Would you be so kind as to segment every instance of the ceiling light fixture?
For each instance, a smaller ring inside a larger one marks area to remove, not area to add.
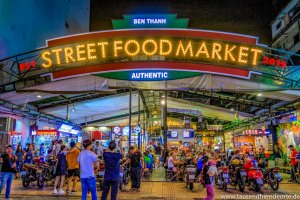
[[[42,95],[41,94],[37,94],[36,98],[37,97],[38,98],[42,98]]]
[[[73,105],[72,112],[75,112],[76,110],[74,104]]]
[[[262,93],[258,93],[257,96],[259,97],[264,95]]]
[[[162,105],[165,105],[165,101],[163,99],[161,102]]]
[[[232,108],[229,110],[233,112],[234,110],[234,108]]]

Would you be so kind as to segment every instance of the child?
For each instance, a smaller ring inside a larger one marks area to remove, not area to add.
[[[214,176],[215,178],[218,174],[218,171],[216,166],[216,162],[214,160],[210,160],[208,163],[209,169],[208,168],[208,172],[210,179],[210,180],[213,185],[214,181]]]

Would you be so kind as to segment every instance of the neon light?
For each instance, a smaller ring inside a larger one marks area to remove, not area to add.
[[[65,45],[62,47],[56,47],[48,51],[44,51],[41,56],[41,65],[44,67],[58,67],[62,65],[66,66],[68,64],[73,67],[82,66],[82,61],[90,61],[94,64],[100,64],[107,61],[107,57],[111,62],[121,62],[138,55],[143,56],[165,56],[166,59],[177,60],[185,59],[184,62],[201,62],[218,63],[222,62],[225,64],[246,64],[251,63],[251,65],[256,66],[260,60],[263,51],[260,48],[243,45],[234,44],[227,42],[216,42],[207,40],[195,39],[186,39],[184,40],[175,38],[174,40],[170,39],[165,39],[159,38],[147,39],[148,38],[129,39],[109,39],[93,43],[89,42],[78,44],[80,45],[73,44]],[[271,61],[272,65],[286,66],[286,62],[280,62],[276,59]],[[29,67],[21,65],[22,69],[25,69]]]

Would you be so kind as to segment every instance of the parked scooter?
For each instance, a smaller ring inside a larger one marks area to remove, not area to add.
[[[23,168],[25,171],[21,171],[22,183],[22,184],[24,188],[28,188],[30,184],[31,183],[37,181],[37,183],[39,179],[43,177],[41,175],[42,173],[42,169],[37,166],[38,165],[32,164],[25,164],[24,163]],[[37,185],[39,188],[43,188],[44,185],[39,184]]]
[[[229,173],[228,167],[224,166],[222,167],[220,167],[219,170],[221,170],[216,179],[216,185],[220,186],[225,192],[227,190],[227,186],[229,182],[229,175],[228,171]]]
[[[39,188],[43,188],[44,187],[43,176],[42,177],[43,170],[40,166],[39,168],[39,164],[42,163],[41,157],[35,157],[32,161],[36,164],[25,164],[24,163],[23,168],[25,170],[21,171],[22,184],[24,188],[25,188],[29,187],[30,183],[37,181],[37,185]]]
[[[279,188],[279,182],[281,182],[283,180],[281,176],[278,172],[279,171],[277,167],[274,168],[266,169],[266,171],[263,175],[263,179],[264,183],[269,184],[273,191],[277,191]]]
[[[261,192],[261,189],[264,184],[263,179],[264,177],[262,172],[261,169],[257,168],[251,168],[247,173],[247,179],[248,177],[247,181],[248,185],[252,188],[257,192]]]
[[[298,163],[298,170],[296,171],[298,171],[295,175],[295,180],[299,185],[300,183],[300,163]]]
[[[129,182],[129,169],[125,166],[124,166],[120,168],[119,181],[119,189],[122,191]]]
[[[247,175],[246,171],[243,168],[239,167],[235,166],[237,167],[231,167],[230,172],[229,170],[230,184],[236,188],[238,185],[240,192],[244,192],[245,191],[245,187]]]
[[[57,161],[54,156],[49,156],[46,163],[41,164],[37,165],[43,170],[41,175],[42,177],[43,178],[38,180],[38,184],[43,185],[44,185],[45,182],[52,182],[50,183],[54,184],[55,178],[55,172]]]
[[[97,177],[97,182],[99,182],[99,187],[101,191],[103,188],[104,178],[105,168],[104,161],[100,155],[98,159],[99,161],[99,168],[98,173],[96,177]]]
[[[196,167],[193,165],[187,165],[185,169],[186,174],[185,177],[186,186],[189,190],[193,190],[193,187],[195,180]]]

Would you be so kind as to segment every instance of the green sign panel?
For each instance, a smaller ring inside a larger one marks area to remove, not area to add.
[[[136,71],[126,71],[112,72],[97,74],[95,75],[98,76],[113,79],[123,80],[136,81],[156,81],[169,80],[173,80],[193,77],[201,75],[202,74],[198,72],[180,71],[159,70],[140,70]]]
[[[189,19],[187,18],[177,18],[177,14],[138,14],[136,15],[123,15],[123,19],[113,19],[112,21],[113,29],[125,29],[144,28],[187,28]]]

